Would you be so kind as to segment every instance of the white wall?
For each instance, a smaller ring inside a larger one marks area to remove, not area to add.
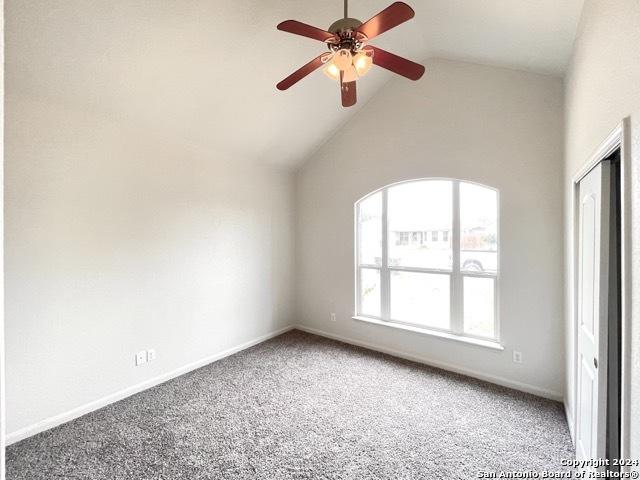
[[[9,433],[289,325],[292,318],[293,178],[291,172],[255,164],[215,151],[200,151],[173,138],[155,137],[125,120],[15,94],[17,85],[8,84],[6,108],[6,299],[7,415]],[[134,352],[155,347],[158,359],[142,367],[134,367]]]
[[[564,383],[562,300],[562,174],[563,96],[561,79],[488,66],[440,60],[428,60],[426,76],[417,83],[395,78],[298,171],[296,183],[297,225],[296,229],[297,319],[306,326],[362,342],[367,342],[485,376],[499,376],[503,382],[555,398],[562,398]],[[500,294],[501,336],[506,349],[502,352],[353,320],[353,203],[363,195],[389,183],[419,177],[451,177],[475,181],[498,188],[501,196],[501,269]],[[524,364],[512,363],[512,349],[523,351]],[[329,322],[329,311],[337,312],[337,323]]]
[[[640,112],[640,11],[640,3],[636,0],[586,0],[575,44],[574,53],[566,80],[565,205],[568,209],[572,192],[571,179],[615,127],[627,116],[636,114],[635,123]],[[640,355],[639,298],[634,294],[634,331],[633,372],[632,457],[640,458]],[[633,273],[633,291],[639,292],[640,267],[637,256],[640,249],[640,223],[637,210],[640,206],[640,175],[638,171],[638,148],[634,162],[634,205],[633,218],[635,235],[633,242],[635,267]],[[567,355],[567,403],[572,415],[574,411],[574,394],[570,386],[573,381],[573,367],[571,361],[573,355],[570,290],[566,289]],[[569,243],[571,228],[567,210],[565,227],[566,237],[566,285],[569,285],[571,252]]]

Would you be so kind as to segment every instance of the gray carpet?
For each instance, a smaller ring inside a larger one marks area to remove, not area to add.
[[[8,480],[71,479],[103,480],[200,479],[476,479],[479,470],[533,470],[560,469],[560,461],[574,455],[561,404],[450,373],[300,332],[293,331],[7,448],[7,476]]]

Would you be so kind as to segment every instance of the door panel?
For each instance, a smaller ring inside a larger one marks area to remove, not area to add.
[[[594,369],[586,361],[583,357],[580,363],[579,378],[579,396],[582,400],[582,409],[579,421],[578,434],[576,444],[579,455],[583,458],[594,458],[593,431],[594,402],[597,391],[596,379]]]
[[[595,195],[589,194],[582,199],[581,206],[581,237],[582,246],[580,254],[581,276],[580,274],[581,284],[580,307],[581,314],[579,319],[581,332],[595,341],[596,333],[594,330],[594,317],[596,305],[595,298],[596,287],[595,285],[597,269],[596,262],[595,246],[597,229]]]

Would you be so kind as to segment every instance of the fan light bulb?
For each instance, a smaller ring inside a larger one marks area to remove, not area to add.
[[[335,81],[339,81],[340,77],[340,69],[332,62],[328,62],[323,71],[324,72],[326,76]]]
[[[372,58],[366,53],[362,51],[355,55],[353,60],[353,64],[359,77],[363,76],[368,72],[372,65]]]
[[[333,55],[332,62],[338,69],[343,71],[352,65],[352,56],[350,51],[346,49],[339,50]]]

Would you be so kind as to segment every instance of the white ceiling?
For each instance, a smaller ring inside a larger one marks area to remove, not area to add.
[[[338,87],[318,71],[284,93],[277,91],[274,84],[325,49],[321,43],[275,30],[278,22],[291,18],[325,28],[342,15],[342,1],[258,0],[109,0],[6,0],[6,65],[7,93],[20,93],[48,101],[63,102],[91,109],[203,148],[215,154],[291,166],[301,163],[358,110],[340,107]],[[436,56],[562,75],[569,59],[583,0],[408,0],[417,13],[414,19],[376,39],[371,43],[416,61]],[[360,106],[393,76],[375,67],[358,85]],[[392,0],[350,0],[350,15],[363,21],[390,4]],[[400,79],[411,89],[411,81]]]

